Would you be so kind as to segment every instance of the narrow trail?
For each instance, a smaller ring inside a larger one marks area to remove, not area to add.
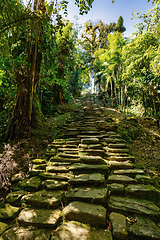
[[[47,150],[46,159],[34,159],[32,169],[29,173],[29,177],[17,183],[12,193],[8,194],[5,204],[0,207],[0,231],[1,235],[0,240],[89,240],[101,240],[124,239],[130,240],[137,239],[144,239],[153,240],[160,239],[160,190],[151,184],[151,177],[142,169],[136,169],[134,166],[134,158],[130,156],[125,141],[116,132],[116,125],[112,122],[112,118],[106,115],[101,107],[97,106],[91,98],[84,102],[84,105],[75,112],[74,117],[63,129],[63,139],[55,139],[53,143],[49,144]],[[106,122],[108,127],[106,131]]]

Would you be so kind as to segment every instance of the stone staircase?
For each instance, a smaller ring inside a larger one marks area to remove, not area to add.
[[[124,239],[132,240],[137,239],[146,239],[150,240],[160,239],[160,189],[153,186],[151,177],[146,173],[144,169],[138,169],[134,167],[134,158],[130,156],[125,142],[116,132],[116,125],[109,116],[106,116],[102,109],[95,104],[91,98],[76,112],[74,119],[69,121],[62,130],[63,138],[54,140],[48,147],[46,155],[46,159],[34,159],[32,162],[32,168],[29,173],[29,177],[16,183],[12,193],[9,193],[4,204],[0,206],[0,240],[89,240],[101,240]]]

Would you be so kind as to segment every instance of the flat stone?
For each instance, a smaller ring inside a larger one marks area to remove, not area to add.
[[[61,211],[57,209],[56,210],[40,209],[23,209],[20,214],[18,218],[18,222],[23,225],[31,225],[39,227],[53,228],[54,230],[60,220]]]
[[[17,184],[17,186],[26,190],[27,191],[36,191],[40,188],[41,184],[41,182],[40,178],[39,178],[36,176],[33,177],[28,179],[28,178],[25,179],[21,181]]]
[[[133,165],[131,163],[127,162],[123,162],[113,161],[109,161],[109,165],[111,169],[115,170],[118,169],[128,169],[133,168]]]
[[[31,160],[33,164],[45,164],[46,163],[46,159],[35,159]]]
[[[79,163],[81,164],[73,164],[69,169],[69,170],[74,172],[75,173],[92,173],[94,172],[103,174],[108,176],[108,175],[110,171],[109,167],[106,165],[98,165],[94,164],[96,165],[88,164],[83,164]]]
[[[112,224],[113,230],[113,235],[115,239],[126,239],[128,237],[127,226],[126,217],[121,214],[113,212],[110,215],[110,219]]]
[[[81,160],[79,160],[79,156],[75,158],[69,158],[65,157],[65,158],[57,156],[52,157],[50,159],[50,163],[53,162],[61,162],[61,163],[65,162],[66,163],[67,162],[72,164],[73,163],[77,163]]]
[[[9,228],[11,227],[7,224],[3,222],[0,222],[0,235]]]
[[[76,202],[72,202],[66,207],[65,207],[62,213],[62,217],[67,220],[71,220],[78,221],[84,223],[92,225],[90,226],[100,227],[102,228],[106,226],[106,210],[103,206],[95,204],[86,203],[75,201]]]
[[[0,219],[2,220],[6,220],[15,218],[19,213],[20,212],[20,208],[18,207],[11,206],[11,205],[7,203],[2,207],[0,209]]]
[[[127,197],[123,197],[111,196],[109,200],[108,206],[110,210],[111,211],[115,211],[121,213],[135,213],[140,214],[145,216],[149,216],[149,217],[157,220],[157,222],[160,218],[160,208],[150,201],[141,199],[132,199]]]
[[[14,174],[11,179],[12,182],[17,182],[22,180],[23,178],[22,174],[20,173],[16,173],[18,174]]]
[[[136,222],[131,225],[130,226],[129,230],[129,235],[134,238],[134,237],[138,237],[138,239],[158,240],[159,238],[160,240],[160,229],[152,220],[147,218],[143,218],[139,216],[137,217],[136,218]]]
[[[96,229],[92,228],[85,224],[74,221],[70,221],[61,225],[61,226],[57,228],[53,235],[52,234],[51,240],[112,240],[112,234],[110,231],[102,229]]]
[[[103,138],[103,141],[107,143],[121,143],[126,142],[122,139],[110,138]]]
[[[101,156],[81,156],[80,159],[82,162],[89,164],[91,163],[92,164],[104,164],[105,162]]]
[[[30,204],[30,205],[42,208],[49,208],[54,209],[60,206],[61,201],[64,195],[62,191],[53,191],[49,192],[45,190],[40,191],[35,193],[25,195],[22,199],[22,202],[25,203]]]
[[[65,173],[69,172],[69,166],[47,166],[46,168],[46,172],[57,173]]]
[[[52,180],[46,180],[45,183],[45,187],[50,190],[66,190],[68,187],[68,182],[64,181]]]
[[[126,144],[122,144],[118,143],[120,144],[116,143],[118,144],[114,143],[116,144],[110,143],[109,146],[109,148],[115,148],[113,149],[120,148],[126,148],[127,147]]]
[[[155,187],[151,185],[147,185],[141,184],[133,185],[129,184],[125,189],[126,196],[127,195],[131,195],[135,197],[140,197],[140,198],[144,197],[149,200],[150,198],[150,200],[154,200],[156,197],[156,192]]]
[[[95,173],[93,174],[83,174],[76,176],[70,180],[69,179],[69,183],[74,185],[74,184],[78,185],[83,184],[96,184],[94,185],[100,184],[104,184],[105,180],[105,179],[104,175],[103,175],[99,173]]]
[[[73,144],[77,146],[80,142],[80,140],[69,140],[71,141],[66,141],[67,146],[69,144]]]
[[[100,144],[91,144],[93,145],[88,145],[88,148],[91,149],[101,149],[102,147],[102,145]]]
[[[45,170],[47,165],[48,164],[34,164],[33,166],[33,170]]]
[[[107,196],[107,189],[105,188],[93,188],[89,187],[91,188],[76,188],[72,189],[65,193],[65,196],[68,201],[82,201],[94,203],[103,204],[106,202]]]
[[[58,180],[67,181],[72,178],[73,178],[73,175],[69,173],[62,173],[58,174],[57,172],[57,174],[53,173],[46,172],[39,174],[39,176],[45,179],[53,179]]]
[[[147,184],[151,183],[151,177],[149,176],[137,174],[135,177],[135,178],[139,184],[140,183],[143,184]]]
[[[37,169],[33,169],[29,171],[30,178],[31,177],[39,176],[40,173],[44,173],[46,171],[44,170]]]
[[[134,162],[134,157],[122,156],[112,156],[108,158],[108,160],[113,161],[129,161]]]
[[[127,175],[134,178],[136,174],[141,175],[142,175],[146,172],[142,169],[123,169],[119,170],[114,170],[114,174],[118,174],[118,175],[122,174],[123,175]]]
[[[49,240],[50,238],[50,232],[45,230],[46,229],[33,229],[33,227],[26,227],[28,228],[20,227],[13,227],[7,231],[1,236],[1,240],[33,240]]]
[[[116,183],[131,184],[136,183],[136,180],[130,177],[123,175],[110,175],[108,178],[107,183]]]
[[[99,139],[97,138],[83,138],[85,139],[81,139],[81,143],[84,144],[89,144],[87,145],[92,144],[98,144],[99,143]]]
[[[85,150],[80,150],[80,153],[87,155],[94,156],[99,156],[103,157],[105,155],[105,151],[104,150],[94,149],[87,149]]]
[[[124,149],[122,148],[123,149],[118,148],[120,149],[116,148],[117,149],[112,148],[109,148],[105,147],[105,150],[110,153],[128,153],[129,151],[128,149]]]
[[[22,190],[21,191],[17,191],[9,193],[6,198],[6,202],[7,202],[15,206],[20,206],[21,201],[20,201],[23,196],[28,192]]]
[[[118,195],[116,194],[124,195],[124,185],[122,184],[117,183],[113,183],[109,185],[108,188],[108,189],[110,193],[110,195],[116,195],[114,194]]]

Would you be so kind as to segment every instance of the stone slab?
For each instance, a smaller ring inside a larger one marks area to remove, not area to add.
[[[61,212],[60,210],[56,209],[57,210],[39,209],[23,209],[20,214],[18,218],[18,222],[21,224],[26,225],[36,226],[39,227],[43,227],[55,229],[60,220]]]
[[[72,202],[67,206],[63,209],[62,213],[62,217],[67,220],[72,220],[77,221],[88,224],[92,226],[104,228],[106,225],[106,210],[103,206],[95,204],[86,203],[75,201],[76,202]]]
[[[131,196],[143,198],[144,197],[149,200],[149,199],[153,201],[157,196],[156,191],[154,186],[150,185],[139,184],[135,185],[129,184],[125,189],[125,191],[126,195],[130,195]]]
[[[1,222],[0,223],[0,235],[9,228],[11,227],[6,223],[2,222]]]
[[[111,195],[124,195],[124,189],[125,189],[123,184],[115,183],[111,183],[113,184],[109,184],[108,188],[110,196]]]
[[[136,179],[138,183],[144,184],[148,184],[151,183],[151,177],[150,176],[137,174],[135,177],[135,179]]]
[[[126,217],[123,215],[118,213],[112,212],[110,215],[110,219],[112,224],[113,230],[113,235],[115,239],[126,239],[128,236],[127,228],[127,224]]]
[[[45,230],[46,229],[33,229],[33,227],[26,227],[28,228],[20,227],[14,227],[10,229],[3,234],[0,239],[3,240],[36,240],[49,240],[50,238],[50,232]]]
[[[57,173],[65,173],[69,172],[69,166],[47,166],[46,168],[46,172]]]
[[[40,188],[41,184],[41,182],[40,178],[39,178],[36,176],[33,177],[28,179],[29,178],[24,179],[17,184],[17,186],[21,188],[26,190],[27,191],[36,191]]]
[[[128,176],[122,175],[110,175],[108,178],[107,183],[116,183],[131,184],[135,184],[136,182],[136,180]]]
[[[127,175],[134,178],[136,175],[136,174],[141,175],[145,174],[145,171],[142,169],[122,169],[120,170],[114,170],[114,174],[118,174],[118,175],[122,174],[123,175]]]
[[[94,173],[92,174],[83,174],[76,176],[70,180],[69,179],[69,183],[74,185],[75,183],[75,185],[88,184],[95,184],[95,185],[99,184],[103,184],[105,183],[105,179],[104,175],[103,175],[99,173]]]
[[[11,206],[11,205],[7,203],[2,207],[0,209],[0,219],[3,220],[7,220],[15,218],[19,213],[20,212],[20,208],[18,207]]]
[[[134,157],[124,156],[110,156],[112,157],[108,158],[108,160],[113,161],[129,161],[134,162]]]
[[[129,235],[133,238],[144,239],[152,240],[156,240],[160,239],[160,229],[151,219],[145,218],[141,218],[140,216],[136,216],[135,219],[136,219],[135,223],[133,223],[130,227],[128,231],[129,231]]]
[[[93,188],[89,187],[91,188],[76,188],[72,189],[65,193],[65,198],[66,196],[67,201],[83,201],[92,203],[105,204],[107,197],[107,189],[105,188]]]
[[[43,208],[49,208],[54,209],[60,206],[60,203],[64,195],[62,191],[49,191],[51,192],[44,190],[34,193],[25,195],[22,199],[22,202],[25,203],[29,204],[36,207]]]
[[[44,172],[45,173],[40,173],[39,176],[44,179],[53,179],[58,180],[67,181],[72,178],[73,178],[73,175],[69,173],[58,173],[60,174],[56,173],[58,174],[54,173]]]
[[[150,201],[141,199],[134,199],[126,197],[123,197],[111,196],[108,203],[108,208],[109,206],[110,211],[118,212],[123,214],[124,213],[135,213],[150,217],[150,218],[155,219],[158,221],[160,220],[160,208]]]
[[[59,227],[58,227],[54,233],[51,238],[51,240],[113,240],[112,235],[113,234],[109,231],[104,229],[97,229],[91,228],[87,225],[75,221],[72,221],[65,223]]]
[[[128,169],[133,168],[133,165],[131,163],[127,162],[123,162],[113,161],[109,161],[109,163],[108,163],[111,169],[115,170],[120,169]]]
[[[104,164],[105,162],[101,156],[81,156],[80,159],[82,162],[89,164],[91,163],[92,164]]]
[[[6,202],[7,202],[15,206],[20,206],[20,202],[21,198],[28,192],[21,190],[23,191],[17,191],[9,193],[6,198]]]
[[[44,182],[46,183],[44,183],[46,188],[50,190],[66,190],[67,189],[69,184],[67,184],[69,183],[65,181],[51,180],[49,179]]]
[[[105,165],[98,165],[94,164],[96,165],[88,164],[74,164],[68,169],[71,171],[75,173],[92,173],[94,172],[103,174],[108,176],[108,175],[110,171],[109,166]]]
[[[92,144],[99,144],[99,142],[100,142],[98,138],[92,138],[88,137],[88,138],[81,139],[81,143],[84,144],[89,144],[87,145]]]

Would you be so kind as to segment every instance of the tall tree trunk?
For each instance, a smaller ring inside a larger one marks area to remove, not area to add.
[[[42,23],[40,17],[39,20],[31,20],[30,31],[30,42],[28,47],[27,58],[27,62],[28,64],[27,69],[23,70],[22,69],[18,70],[15,69],[15,77],[17,84],[17,92],[15,98],[15,102],[10,119],[9,123],[7,128],[6,139],[18,137],[30,137],[32,123],[37,124],[33,121],[37,120],[37,117],[34,118],[34,115],[37,115],[36,110],[34,110],[34,99],[36,91],[36,86],[39,79],[39,75],[42,57],[42,51],[38,48],[41,44],[42,28]],[[40,12],[45,13],[44,0],[34,0],[34,11],[37,12],[42,11]]]

